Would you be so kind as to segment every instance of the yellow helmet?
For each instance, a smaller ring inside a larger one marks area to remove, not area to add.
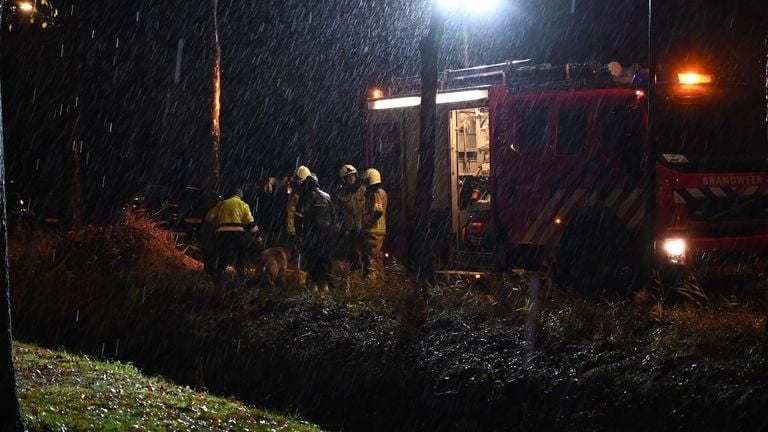
[[[363,176],[363,180],[369,185],[373,185],[381,183],[381,175],[378,170],[372,168],[368,168],[365,172]]]
[[[340,168],[339,173],[340,177],[343,179],[349,175],[353,174],[357,174],[357,170],[356,169],[353,165],[349,164],[345,164]]]
[[[297,168],[294,178],[298,180],[303,182],[306,179],[311,175],[311,171],[306,166],[302,165]]]

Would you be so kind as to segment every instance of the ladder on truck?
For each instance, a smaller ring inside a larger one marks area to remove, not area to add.
[[[636,64],[626,68],[615,62],[606,64],[586,63],[569,63],[561,65],[553,65],[549,63],[533,64],[531,59],[521,59],[492,64],[459,69],[449,69],[439,73],[437,87],[439,92],[448,92],[454,90],[464,90],[489,87],[493,85],[504,85],[511,89],[523,90],[541,86],[547,90],[578,87],[583,88],[597,88],[611,86],[637,85],[641,79],[637,73],[643,70]],[[394,77],[384,89],[384,97],[419,95],[421,90],[421,75]]]

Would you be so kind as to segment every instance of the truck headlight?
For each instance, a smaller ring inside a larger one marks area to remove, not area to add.
[[[669,262],[673,264],[683,264],[685,259],[685,255],[687,246],[685,240],[681,238],[670,238],[663,240],[662,244],[663,250]]]

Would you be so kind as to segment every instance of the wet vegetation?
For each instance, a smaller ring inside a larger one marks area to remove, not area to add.
[[[30,344],[16,343],[15,350],[20,396],[26,424],[30,431],[46,431],[53,430],[84,431],[103,430],[120,431],[137,430],[141,431],[158,430],[180,431],[197,430],[240,431],[286,431],[309,432],[320,430],[309,424],[243,405],[242,403],[193,391],[188,387],[177,386],[160,378],[143,376],[134,366],[118,362],[102,362],[83,356],[40,348]]]
[[[295,286],[270,289],[254,277],[242,286],[232,283],[218,289],[203,276],[198,263],[182,253],[171,236],[150,221],[130,215],[112,226],[57,233],[19,231],[12,239],[12,289],[16,337],[109,359],[128,360],[147,373],[160,373],[175,381],[281,411],[297,412],[332,430],[346,430],[763,430],[768,424],[761,412],[768,403],[768,348],[763,297],[735,296],[743,290],[709,291],[706,301],[661,301],[655,293],[638,292],[628,301],[612,303],[583,300],[555,287],[544,274],[513,273],[498,281],[445,278],[437,282],[426,299],[412,296],[412,278],[394,266],[386,284],[368,285],[354,276],[338,274],[330,294],[310,292]]]

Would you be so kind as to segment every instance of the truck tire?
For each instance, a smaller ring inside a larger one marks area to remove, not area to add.
[[[560,288],[588,298],[602,298],[612,300],[626,299],[637,284],[637,268],[630,260],[628,249],[631,249],[631,238],[621,226],[619,222],[608,209],[595,209],[576,216],[566,228],[556,251],[553,278]]]

